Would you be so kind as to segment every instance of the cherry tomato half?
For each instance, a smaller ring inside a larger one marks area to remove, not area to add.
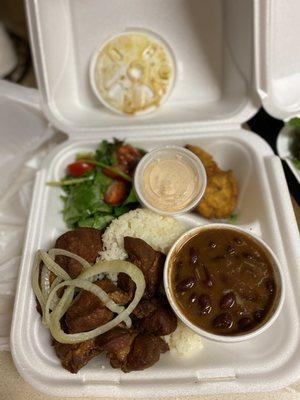
[[[67,171],[70,176],[77,178],[81,176],[87,172],[91,171],[95,166],[84,161],[80,160],[77,161],[68,165],[67,167]]]

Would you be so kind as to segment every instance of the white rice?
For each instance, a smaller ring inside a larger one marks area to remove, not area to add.
[[[146,209],[137,209],[125,214],[114,220],[106,230],[102,237],[104,250],[100,253],[101,259],[108,260],[123,260],[127,258],[127,254],[124,248],[124,237],[129,236],[142,239],[153,248],[166,254],[174,243],[188,228],[173,217],[162,216]],[[182,357],[189,357],[195,354],[202,349],[202,343],[200,337],[180,322],[178,322],[178,327],[171,335],[164,337],[169,345],[172,354]],[[110,279],[116,281],[118,277],[113,274],[109,274]]]
[[[169,344],[171,354],[173,354],[176,356],[187,358],[188,357],[193,357],[202,350],[203,346],[200,336],[195,333],[178,320],[178,325],[176,330],[170,335],[164,337],[165,341]]]
[[[142,239],[153,248],[166,254],[174,243],[187,229],[183,224],[172,217],[162,216],[149,210],[143,209],[140,208],[129,212],[114,220],[106,230],[102,237],[104,250],[100,253],[103,260],[113,260],[117,259],[122,260],[126,259],[127,255],[124,249],[124,237],[129,236]]]

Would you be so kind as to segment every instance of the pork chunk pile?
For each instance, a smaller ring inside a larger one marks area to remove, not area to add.
[[[143,272],[146,283],[146,288],[142,299],[131,315],[132,326],[129,330],[123,322],[117,327],[93,339],[72,345],[59,343],[53,339],[53,345],[56,353],[63,367],[72,373],[76,373],[94,357],[104,352],[113,368],[119,368],[124,372],[136,371],[146,369],[158,362],[161,354],[169,350],[168,344],[160,337],[171,333],[177,328],[177,319],[162,292],[162,274],[165,258],[163,254],[154,250],[147,243],[140,239],[125,236],[124,241],[125,249],[128,255],[128,260],[134,264]],[[113,312],[106,308],[99,298],[90,292],[82,290],[76,297],[61,322],[64,329],[67,333],[87,332],[108,322],[114,318]],[[57,239],[55,247],[64,249],[79,255],[91,263],[95,262],[102,248],[101,231],[91,228],[78,228],[73,231],[67,232]],[[119,274],[117,284],[106,278],[94,282],[100,287],[118,304],[126,307],[132,300],[135,290],[135,284],[127,274]],[[82,266],[77,261],[64,256],[57,256],[56,261],[72,278],[76,278],[82,271]]]

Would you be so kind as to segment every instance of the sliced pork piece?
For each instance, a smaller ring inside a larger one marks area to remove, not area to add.
[[[102,350],[97,346],[96,339],[91,339],[84,342],[77,344],[64,344],[54,341],[53,344],[57,356],[60,360],[63,367],[72,373],[76,373],[90,361],[94,357],[100,354]]]
[[[132,331],[125,328],[115,328],[97,337],[97,345],[103,351],[107,352],[107,357],[108,357],[113,368],[120,368],[125,362],[126,364],[127,357],[131,349],[132,344],[134,340],[138,333],[137,331]]]
[[[133,343],[130,351],[127,357],[126,362],[121,366],[122,372],[129,372],[134,371],[143,370],[152,366],[159,361],[160,355],[162,353],[164,353],[169,350],[168,344],[162,339],[152,334],[144,333],[139,333],[136,337]]]
[[[78,228],[74,230],[66,232],[58,238],[55,244],[55,248],[63,249],[80,256],[88,262],[93,264],[99,256],[99,253],[102,249],[102,231],[92,228]],[[56,256],[55,261],[70,275],[72,279],[76,278],[82,271],[82,267],[79,262],[69,257],[63,256]]]
[[[175,331],[177,327],[177,318],[165,298],[161,298],[155,302],[152,301],[152,305],[154,306],[154,310],[146,314],[145,312],[145,317],[137,321],[136,325],[140,331],[154,334],[158,336],[163,336],[168,335]]]
[[[97,338],[97,346],[103,351],[107,352],[107,356],[113,368],[120,368],[122,371],[127,372],[146,369],[154,364],[159,360],[160,354],[169,350],[168,345],[160,338],[152,334],[144,333],[139,333],[138,331],[119,328],[115,328]]]
[[[127,293],[131,301],[133,299],[135,292],[136,286],[132,279],[126,274],[124,273],[119,273],[118,275],[118,279],[117,284],[119,288]]]
[[[153,250],[151,246],[141,239],[126,236],[124,239],[124,248],[128,255],[129,261],[131,262],[141,269],[144,275],[146,283],[146,287],[145,292],[143,298],[149,299],[155,295],[158,290],[160,284],[162,280],[164,263],[165,261],[165,256],[163,253]],[[132,291],[132,285],[129,280],[127,286],[130,291]],[[126,289],[125,288],[126,284],[123,283],[122,288]],[[123,276],[120,278],[124,280]]]
[[[68,329],[69,333],[85,332],[96,328],[110,321],[113,317],[113,313],[103,305],[99,298],[90,292],[86,291],[82,291],[66,313],[65,322]],[[119,289],[108,278],[94,283],[101,287],[109,296],[113,300],[120,305],[126,304],[129,300],[128,294]]]
[[[142,299],[134,310],[133,309],[132,315],[138,319],[142,319],[150,315],[156,310],[158,306],[158,302],[157,299],[154,298],[149,300],[146,299]]]

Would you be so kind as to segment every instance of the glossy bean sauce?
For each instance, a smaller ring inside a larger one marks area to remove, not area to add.
[[[175,299],[184,315],[193,323],[206,331],[223,335],[235,335],[251,331],[263,324],[270,315],[278,291],[272,263],[265,251],[259,244],[245,234],[229,229],[208,229],[197,234],[189,239],[179,250],[172,260],[171,269],[171,286]]]

